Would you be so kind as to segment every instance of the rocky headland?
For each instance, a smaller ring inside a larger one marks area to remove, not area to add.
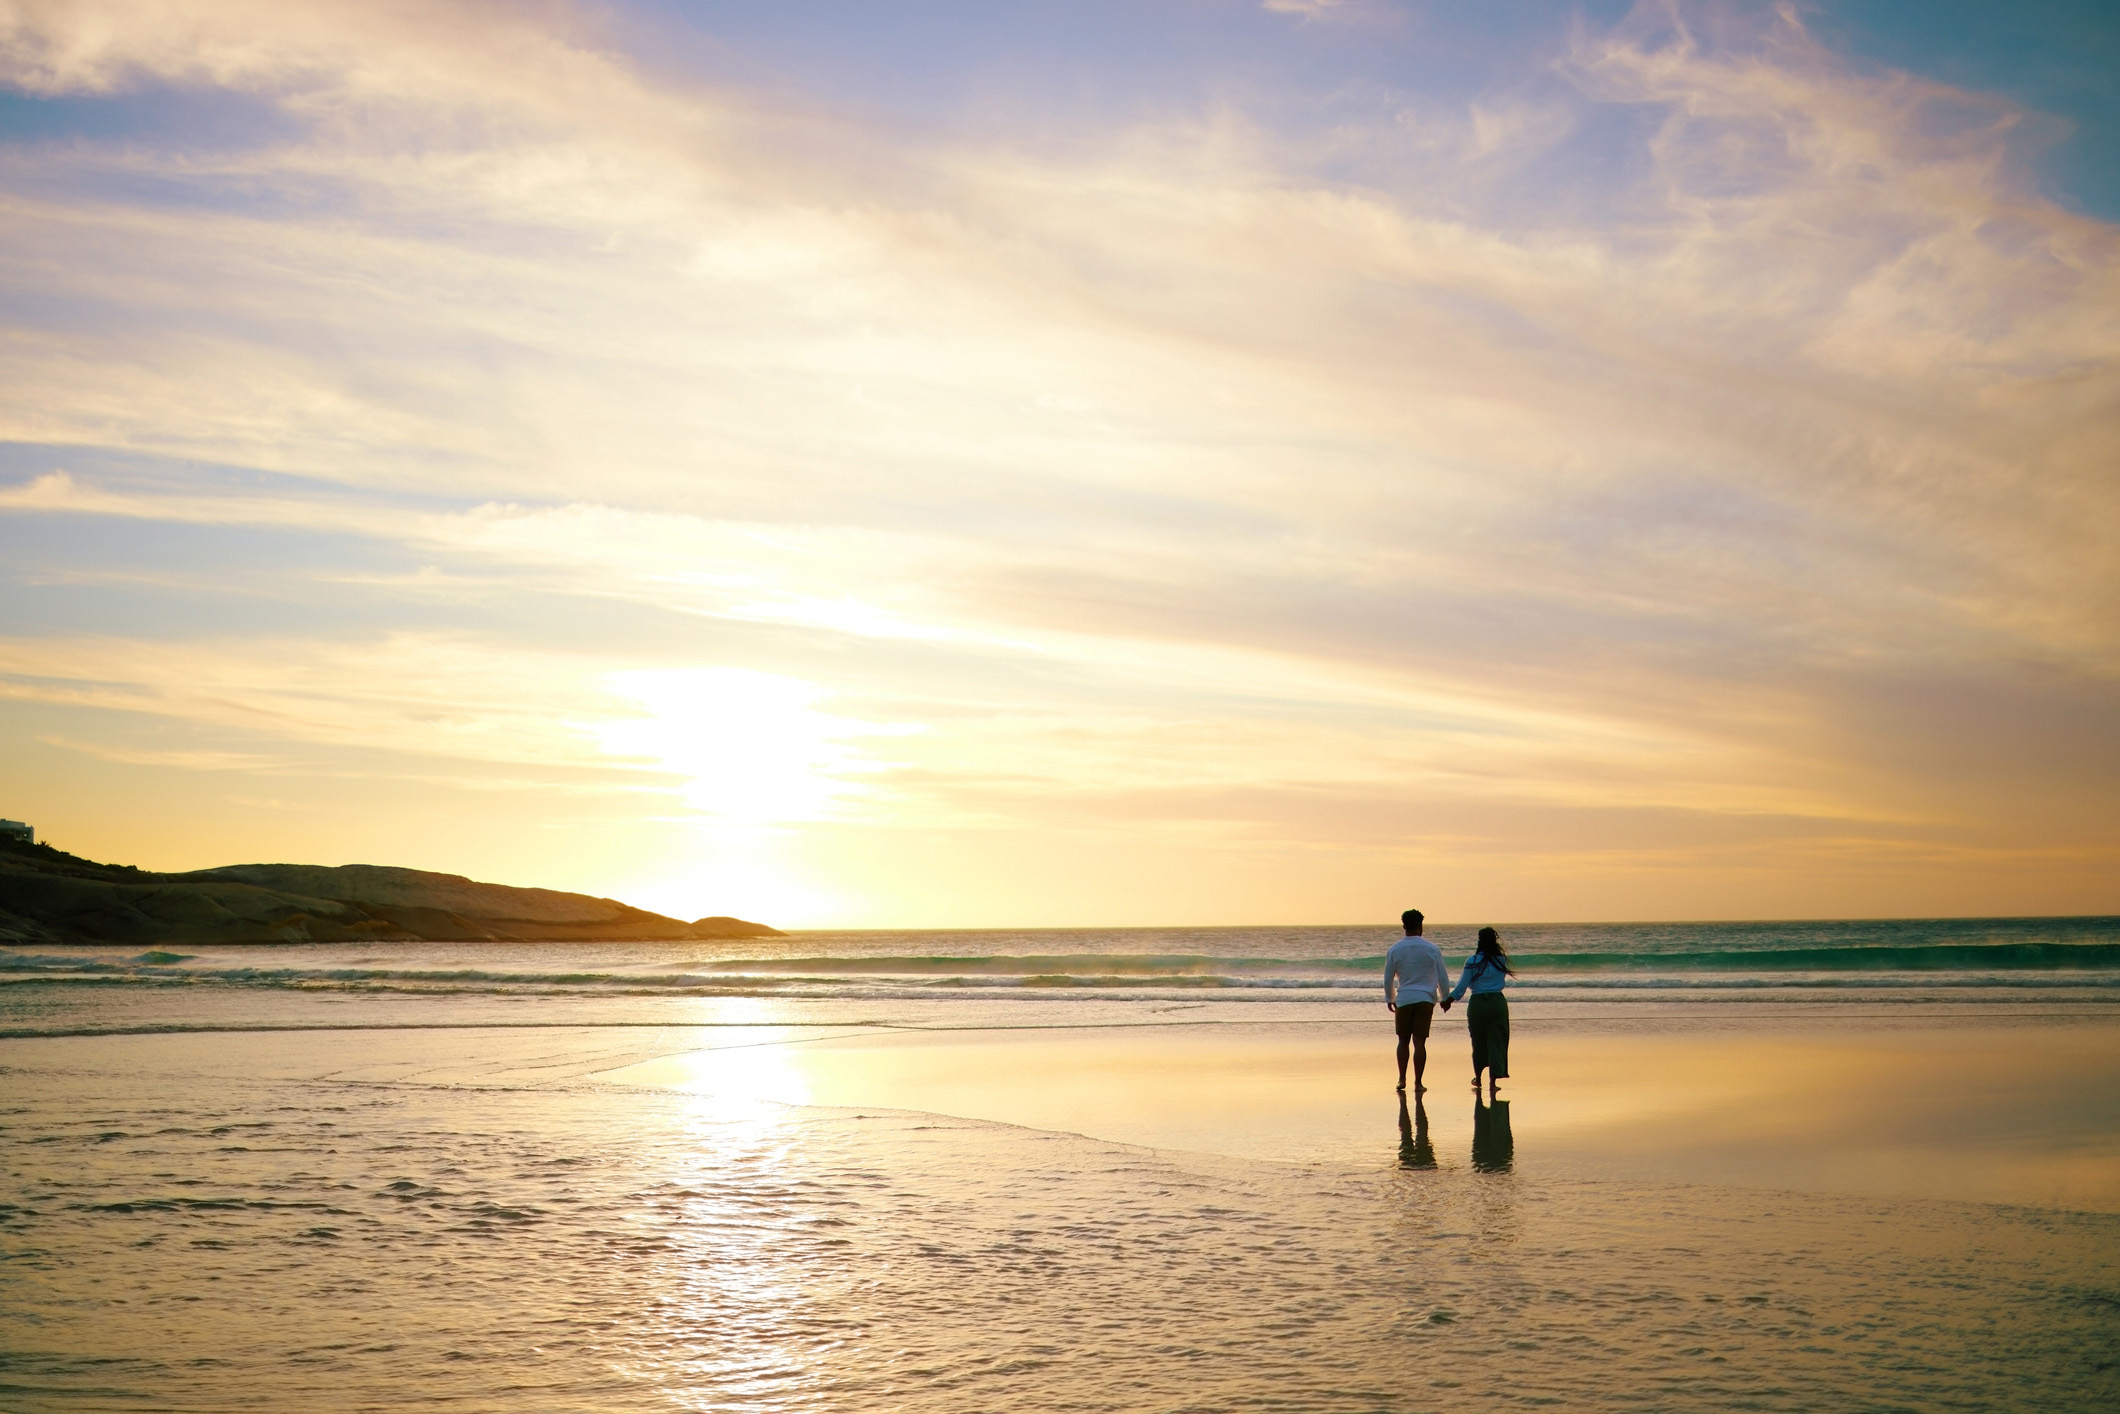
[[[779,929],[720,915],[686,922],[599,897],[545,889],[513,887],[407,868],[367,865],[243,864],[182,873],[159,873],[84,859],[47,846],[0,836],[0,944],[217,944],[361,941],[639,941],[779,937]]]

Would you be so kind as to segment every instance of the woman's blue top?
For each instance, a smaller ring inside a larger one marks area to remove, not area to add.
[[[1450,995],[1453,1002],[1463,995],[1469,988],[1474,996],[1502,992],[1509,979],[1501,964],[1475,952],[1465,963],[1460,981]]]

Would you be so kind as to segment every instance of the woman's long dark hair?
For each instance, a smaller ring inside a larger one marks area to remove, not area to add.
[[[1514,977],[1516,974],[1500,941],[1498,931],[1490,926],[1479,929],[1476,956],[1486,959],[1490,964],[1499,964],[1505,976]]]

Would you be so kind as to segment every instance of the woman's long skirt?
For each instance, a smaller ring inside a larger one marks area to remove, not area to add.
[[[1468,999],[1467,1024],[1470,1035],[1475,1076],[1482,1070],[1489,1070],[1493,1079],[1508,1078],[1509,1013],[1505,995],[1500,992],[1474,994]]]

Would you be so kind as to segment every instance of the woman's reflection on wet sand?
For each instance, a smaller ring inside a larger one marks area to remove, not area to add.
[[[1410,1114],[1406,1096],[1403,1092],[1399,1096],[1399,1124],[1400,1136],[1399,1157],[1400,1167],[1408,1169],[1436,1169],[1438,1165],[1429,1135],[1429,1122],[1423,1104],[1416,1097]]]
[[[1514,1160],[1514,1142],[1509,1101],[1485,1103],[1475,1099],[1471,1156],[1472,1168],[1479,1172],[1510,1173]],[[1399,1095],[1399,1166],[1404,1169],[1431,1170],[1439,1167],[1430,1135],[1430,1124],[1424,1105],[1418,1097],[1410,1103],[1404,1094]]]
[[[1484,1105],[1475,1097],[1472,1148],[1472,1167],[1479,1172],[1509,1172],[1513,1166],[1514,1144],[1508,1102],[1499,1100]]]

